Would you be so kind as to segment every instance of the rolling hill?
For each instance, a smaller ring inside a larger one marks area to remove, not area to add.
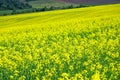
[[[63,9],[71,7],[71,5],[75,7],[80,6],[80,5],[73,3],[67,3],[62,1],[50,0],[0,0],[0,15],[9,15],[13,14],[28,13],[34,12],[38,11],[36,12],[41,11],[51,10],[58,9]]]
[[[103,4],[109,4],[116,3],[120,3],[120,0],[58,0],[61,1],[71,3],[84,4],[88,4],[91,5],[89,4],[95,5],[97,5],[100,4],[98,5]]]
[[[120,0],[34,0],[27,2],[35,8],[40,8],[44,6],[49,7],[53,6],[58,7],[72,5],[70,4],[74,5],[83,4],[91,5],[95,5],[108,4],[116,3],[120,3]]]
[[[112,5],[96,6],[91,7],[71,9],[65,10],[58,10],[54,11],[42,12],[23,14],[6,16],[0,16],[0,80],[119,80],[120,78],[120,8],[119,10],[120,4],[116,4]]]
[[[78,8],[83,7],[97,5],[107,4],[120,3],[120,1],[118,0],[0,0],[0,15],[9,15],[13,14],[28,13],[42,11],[50,10],[59,9],[66,9],[71,8],[75,7],[73,8],[80,7]]]
[[[34,8],[40,8],[44,6],[49,7],[53,6],[57,7],[61,7],[65,6],[74,5],[84,4],[91,5],[95,5],[108,4],[116,3],[120,3],[120,0],[32,0],[28,1],[28,4],[32,5]],[[20,0],[23,2],[25,2],[25,0]]]
[[[50,7],[52,6],[57,7],[65,7],[71,5],[78,5],[74,3],[67,3],[63,1],[55,0],[31,0],[33,1],[28,1],[28,5],[29,4],[33,6],[33,8],[38,8],[45,7],[45,6],[49,8]],[[24,1],[23,0],[23,2],[24,2]]]
[[[57,7],[63,7],[70,6],[71,5],[76,6],[80,4],[95,5],[105,4],[120,3],[120,1],[118,0],[1,0],[0,3],[0,9],[4,10],[9,9],[9,10],[12,9],[21,9],[30,8],[30,4],[33,8],[39,8],[48,7],[48,8],[52,6]]]

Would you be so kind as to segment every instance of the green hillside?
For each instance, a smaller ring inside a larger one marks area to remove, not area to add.
[[[120,8],[119,10],[120,4],[116,4],[112,5],[107,5],[92,7],[84,8],[80,8],[64,10],[60,10],[44,12],[32,13],[7,16],[0,16],[0,80],[119,80],[120,78]]]
[[[79,4],[70,3],[66,3],[62,1],[56,0],[38,0],[34,1],[29,1],[28,3],[34,7],[32,8],[40,8],[45,7],[45,6],[49,8],[50,7],[52,6],[57,7],[64,7],[72,5],[77,6]]]
[[[67,3],[62,1],[52,0],[1,0],[0,3],[0,15],[11,15],[15,14],[28,13],[34,12],[47,11],[57,9],[63,9],[77,7],[84,7],[88,5],[82,5],[71,3]]]

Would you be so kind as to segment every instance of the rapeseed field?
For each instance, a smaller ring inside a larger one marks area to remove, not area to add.
[[[36,13],[23,14],[8,16],[0,16],[0,80],[119,80],[120,78],[120,8],[119,10],[120,4],[115,4],[111,5],[95,6],[94,7],[70,9],[66,10],[60,10]]]

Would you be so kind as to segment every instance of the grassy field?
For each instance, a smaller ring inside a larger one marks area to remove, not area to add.
[[[77,6],[79,4],[70,3],[66,3],[61,1],[53,0],[38,0],[34,1],[30,1],[29,4],[33,6],[33,8],[39,8],[48,7],[48,8],[52,6],[57,7],[66,7],[72,5]]]
[[[12,12],[12,10],[2,10],[1,12],[0,10],[0,15],[7,14],[11,14]]]
[[[77,3],[82,4],[88,4],[91,5],[89,4],[94,5],[109,4],[116,3],[120,3],[120,1],[118,0],[58,0],[61,1],[67,2],[71,3],[69,2],[74,3],[75,3],[79,4]]]
[[[112,5],[108,5],[92,7],[76,9],[60,10],[37,13],[24,14],[8,16],[0,16],[0,80],[119,80],[120,78],[120,8],[119,10],[120,4],[116,4]]]

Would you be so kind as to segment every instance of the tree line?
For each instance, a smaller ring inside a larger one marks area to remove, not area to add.
[[[20,2],[20,0],[0,0],[0,15],[10,15],[17,14],[26,13],[37,12],[48,11],[53,10],[66,9],[75,8],[86,7],[89,5],[81,5],[81,4],[77,6],[73,5],[71,5],[64,7],[56,7],[52,6],[48,8],[47,6],[46,6],[42,8],[32,8],[32,6],[27,3]],[[26,2],[31,1],[33,0],[25,0]]]
[[[0,10],[10,10],[23,9],[27,9],[32,8],[32,6],[26,3],[21,2],[18,0],[0,0]]]
[[[83,5],[81,4],[77,6],[70,5],[65,7],[56,7],[52,6],[48,8],[49,7],[44,6],[46,7],[40,8],[32,8],[19,10],[17,9],[12,10],[10,13],[6,13],[0,14],[1,15],[11,15],[15,14],[28,13],[37,12],[41,12],[55,10],[68,9],[77,8],[88,7],[88,5]]]

